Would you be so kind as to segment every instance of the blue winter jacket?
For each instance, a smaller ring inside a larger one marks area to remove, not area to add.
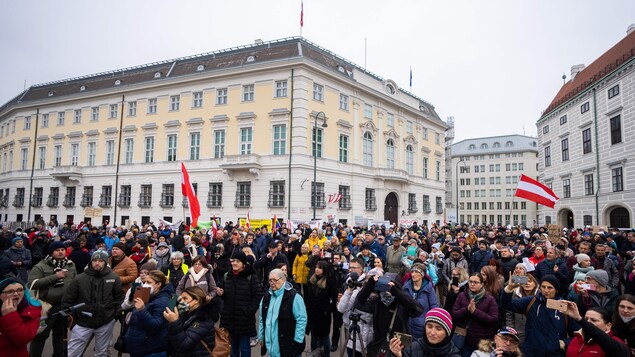
[[[168,343],[168,321],[163,317],[163,313],[171,297],[175,292],[172,284],[168,283],[155,295],[151,296],[150,300],[142,311],[133,310],[131,318],[124,339],[125,345],[128,352],[133,356],[138,355],[140,356],[158,352],[166,351]]]
[[[426,278],[424,278],[422,286],[420,290],[415,292],[411,278],[403,285],[403,291],[410,296],[423,307],[423,313],[416,317],[409,317],[408,322],[409,330],[414,339],[418,339],[423,337],[425,333],[425,314],[432,308],[440,307],[434,290],[434,285]]]
[[[523,356],[555,356],[564,357],[566,352],[560,349],[559,341],[563,340],[567,346],[570,340],[569,336],[573,336],[574,331],[581,329],[574,320],[565,316],[560,311],[546,308],[546,298],[539,292],[538,292],[533,303],[529,309],[525,327],[526,335],[525,340],[521,348]],[[533,297],[529,296],[515,299],[511,299],[513,294],[502,291],[502,303],[504,308],[510,311],[517,313],[524,314]],[[561,300],[557,296],[556,299]]]

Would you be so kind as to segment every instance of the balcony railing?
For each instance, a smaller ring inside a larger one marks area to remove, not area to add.
[[[83,207],[91,207],[93,204],[93,195],[83,194],[80,202],[80,206]]]
[[[170,208],[174,207],[174,197],[171,195],[167,196],[169,195],[162,194],[162,196],[159,205],[163,208]]]
[[[19,208],[24,207],[24,198],[25,197],[16,195],[12,204],[14,207]]]
[[[213,197],[209,195],[206,204],[206,206],[209,208],[216,208],[221,207],[222,198]]]
[[[107,208],[111,207],[111,195],[107,194],[101,194],[98,206],[103,208]]]
[[[56,196],[49,196],[47,200],[46,206],[50,208],[57,207],[59,206],[59,198]]]
[[[131,199],[130,195],[128,195],[120,194],[117,204],[119,207],[126,208],[130,207],[131,203]]]
[[[150,208],[151,206],[152,201],[152,197],[148,195],[144,195],[142,192],[139,196],[138,207],[143,208]]]

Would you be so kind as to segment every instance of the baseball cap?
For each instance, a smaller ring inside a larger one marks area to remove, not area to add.
[[[513,337],[519,342],[520,342],[517,331],[514,329],[510,327],[503,327],[499,330],[498,330],[497,334],[504,335],[508,335]]]

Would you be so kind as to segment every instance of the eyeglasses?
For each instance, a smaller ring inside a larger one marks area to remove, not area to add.
[[[272,282],[273,284],[277,283],[280,279],[270,279],[267,281],[271,284]]]
[[[478,284],[482,284],[481,283],[480,281],[474,281],[470,280],[469,283],[470,284],[474,285]]]
[[[8,295],[12,295],[17,293],[18,294],[24,293],[25,290],[22,288],[16,288],[18,289],[3,291],[2,294]]]

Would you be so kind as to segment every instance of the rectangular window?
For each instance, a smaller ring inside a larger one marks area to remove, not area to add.
[[[563,161],[568,161],[569,159],[569,155],[568,138],[566,138],[561,141],[562,162]]]
[[[571,192],[570,179],[563,179],[563,197],[566,198],[570,198],[571,196]]]
[[[324,183],[320,183],[312,182],[312,184],[311,207],[320,208],[325,208],[326,204],[325,205]]]
[[[286,155],[286,125],[273,125],[273,155]]]
[[[235,203],[235,207],[240,208],[245,208],[250,206],[251,202],[251,182],[238,182],[237,185],[236,198]]]
[[[122,185],[118,200],[118,206],[123,207],[130,207],[131,203],[131,186],[129,185]]]
[[[76,124],[80,124],[81,122],[82,110],[80,109],[76,110],[75,109],[74,114],[73,123]]]
[[[162,192],[161,197],[160,206],[164,208],[170,208],[174,206],[174,184],[163,184],[162,187]]]
[[[607,94],[608,92],[608,99],[610,99],[618,95],[619,95],[620,91],[619,88],[619,84],[616,85],[608,89]]]
[[[424,213],[429,213],[431,212],[430,197],[429,195],[423,195],[423,201],[422,208]]]
[[[216,103],[218,105],[226,105],[228,102],[228,92],[227,88],[222,88],[217,90]]]
[[[612,188],[613,192],[620,192],[624,190],[623,185],[623,169],[622,167],[612,168]]]
[[[129,102],[128,103],[128,116],[136,116],[137,112],[137,102],[135,101],[131,101]]]
[[[106,165],[113,165],[114,163],[115,144],[115,140],[108,140],[106,143]]]
[[[372,105],[368,104],[364,104],[364,117],[368,119],[372,119],[373,118],[372,111]]]
[[[112,119],[117,118],[118,116],[118,104],[113,104],[109,106],[109,118]]]
[[[527,209],[527,202],[523,202],[525,201],[521,202],[521,209]]]
[[[406,124],[406,133],[408,134],[412,134],[413,130],[413,125],[412,121],[407,121]]]
[[[175,96],[170,96],[170,111],[176,111],[180,110],[180,95],[173,95]]]
[[[386,145],[386,168],[390,169],[394,169],[395,167],[395,147],[392,139],[389,139]]]
[[[51,187],[50,189],[50,193],[46,205],[49,207],[57,207],[59,204],[59,187]]]
[[[585,174],[584,177],[584,183],[585,191],[585,195],[589,196],[594,194],[593,179],[593,174]]]
[[[42,127],[45,128],[49,126],[49,114],[43,114],[42,117]],[[6,129],[7,135],[9,132],[9,128],[7,125],[7,131]]]
[[[192,107],[195,108],[201,108],[203,105],[203,92],[199,91],[200,92],[194,92],[192,95]]]
[[[130,138],[126,138],[124,142],[124,163],[127,164],[131,164],[133,163],[134,143],[134,139]]]
[[[84,186],[83,191],[82,198],[80,204],[81,207],[91,207],[93,204],[93,186]]]
[[[544,156],[545,154],[544,161],[545,167],[547,167],[551,166],[551,159],[550,146],[546,146],[544,150]]]
[[[340,135],[339,140],[339,161],[344,163],[348,162],[348,136],[344,135]]]
[[[240,151],[241,155],[250,155],[252,151],[252,149],[253,133],[252,128],[241,128],[240,133]]]
[[[621,117],[622,116],[618,115],[610,119],[611,144],[613,145],[622,142],[621,127]]]
[[[581,114],[583,114],[589,111],[590,107],[590,106],[589,102],[585,102],[580,106]]]
[[[154,152],[155,142],[154,137],[146,137],[145,140],[145,163],[152,163],[154,158]]]
[[[387,113],[387,126],[390,127],[394,127],[394,115],[391,113]]]
[[[98,121],[99,119],[99,107],[93,107],[91,108],[90,109],[90,120],[93,121]]]
[[[366,188],[365,191],[365,210],[372,211],[377,210],[377,206],[375,193],[375,189],[370,188]]]
[[[423,178],[428,178],[428,159],[429,158],[425,157],[423,159]]]
[[[275,84],[275,96],[276,98],[287,97],[288,88],[288,84],[287,80],[282,80],[284,81],[276,81]]]
[[[54,148],[54,166],[56,167],[61,166],[62,160],[62,145],[55,145]]]
[[[338,194],[342,196],[338,202],[338,205],[339,209],[350,209],[352,208],[350,192],[350,186],[348,186],[340,185],[338,189]]]
[[[243,88],[242,100],[245,102],[254,100],[255,91],[255,87],[252,83],[251,85],[244,85]]]
[[[321,158],[322,156],[323,133],[323,129],[319,128],[313,128],[312,137],[312,156],[316,156],[316,152],[317,153],[317,157]]]
[[[79,143],[72,143],[71,146],[71,157],[70,162],[71,166],[77,166],[79,162],[79,154],[80,156],[79,147]]]
[[[440,181],[441,166],[441,162],[440,161],[436,161],[436,180],[439,181]]]
[[[406,153],[406,172],[410,175],[412,175],[414,171],[414,153],[412,149],[408,150],[407,148]],[[410,146],[411,145],[407,146],[410,147]]]
[[[324,87],[321,85],[313,83],[313,99],[319,101],[323,102],[323,95]]]
[[[567,123],[567,115],[563,115],[565,116],[560,117],[560,125],[562,125],[566,123]]]
[[[200,144],[201,144],[200,140],[201,140],[199,132],[193,132],[195,133],[190,133],[190,154],[189,159],[192,160],[199,160],[200,158]]]
[[[35,187],[34,190],[31,203],[32,207],[40,207],[42,206],[43,198],[43,188],[41,187]]]
[[[112,205],[112,186],[108,185],[104,186],[102,186],[101,191],[100,199],[99,202],[99,206],[104,208],[111,207]]]
[[[209,191],[208,195],[207,206],[208,208],[221,207],[222,203],[222,192],[223,184],[221,183],[209,183]]]
[[[547,134],[549,131],[549,126],[547,125],[543,127],[543,134]]]
[[[65,123],[65,112],[58,112],[58,116],[57,125],[59,126],[63,126]],[[29,116],[29,120],[30,122],[30,118]]]
[[[583,152],[583,154],[591,153],[592,151],[591,133],[591,129],[589,128],[582,131]]]
[[[416,194],[412,193],[409,193],[408,196],[408,212],[411,213],[416,213],[417,211],[416,198]]]
[[[46,165],[46,147],[39,147],[39,159],[38,168],[40,169],[44,169]]]
[[[439,133],[435,133],[435,143],[436,145],[440,145],[441,141],[441,134]]]
[[[153,114],[157,113],[157,98],[150,98],[152,99],[148,99],[148,103],[147,112],[149,114]]]
[[[593,224],[592,219],[592,215],[583,215],[583,225],[587,226],[591,226]]]
[[[90,142],[89,141],[88,146],[87,166],[95,166],[96,162],[96,142]]]
[[[276,208],[284,207],[285,199],[285,181],[270,181],[269,199],[268,203],[268,207],[278,207]]]
[[[428,129],[424,127],[423,129],[422,127],[422,136],[424,141],[428,141],[429,138],[428,133]]]
[[[217,130],[215,131],[214,132],[214,158],[222,158],[224,157],[225,149],[225,130]]]
[[[347,95],[341,94],[340,95],[339,109],[347,111],[349,110],[349,98]]]
[[[141,208],[150,208],[152,204],[152,185],[150,184],[144,184],[146,185],[141,185],[141,190],[139,198],[138,205]]]
[[[76,196],[76,187],[67,187],[63,205],[68,208],[69,207],[73,207],[75,206]]]
[[[167,161],[170,162],[176,161],[177,151],[177,135],[175,134],[171,134],[167,136]]]

